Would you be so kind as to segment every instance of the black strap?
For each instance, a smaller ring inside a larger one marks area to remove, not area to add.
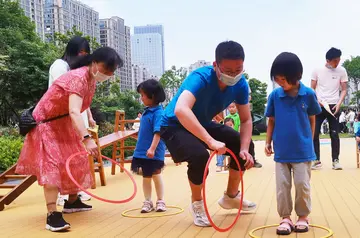
[[[55,120],[68,116],[70,114],[65,114],[63,115],[57,116],[52,118],[41,121],[38,123],[40,124]]]

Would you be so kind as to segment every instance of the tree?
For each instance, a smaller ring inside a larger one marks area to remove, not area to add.
[[[186,68],[180,67],[182,68],[176,69],[176,66],[172,66],[170,70],[165,71],[165,72],[162,76],[159,81],[163,87],[165,91],[166,95],[166,99],[163,105],[167,105],[180,87],[182,82],[187,76],[187,72]]]
[[[57,32],[54,33],[54,35],[47,34],[46,36],[49,42],[50,42],[56,46],[60,54],[63,54],[64,51],[66,46],[72,37],[76,36],[80,36],[83,37],[89,42],[91,50],[93,51],[102,46],[96,41],[96,38],[93,38],[89,36],[84,36],[84,34],[75,27],[77,26],[73,26],[71,30],[69,30],[64,34]]]
[[[251,90],[251,96],[253,111],[253,113],[263,115],[265,110],[265,105],[267,101],[267,84],[255,78],[251,78],[248,82]]]
[[[360,56],[355,56],[357,57],[351,57],[351,59],[347,59],[344,63],[343,65],[347,72],[349,80],[348,89],[348,95],[352,95],[354,96],[351,101],[350,104],[354,105],[358,105],[360,101],[360,93],[359,89],[360,79]]]
[[[0,108],[0,124],[5,125],[9,123],[14,114],[36,103],[47,90],[48,78],[48,70],[50,65],[57,56],[57,52],[55,47],[51,45],[42,42],[35,32],[35,25],[24,14],[17,1],[5,0],[0,0],[0,53],[1,57],[0,68],[0,85],[1,91],[0,100],[0,104],[5,105]]]

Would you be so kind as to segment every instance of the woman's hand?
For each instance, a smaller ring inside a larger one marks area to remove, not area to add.
[[[96,126],[96,122],[93,118],[89,118],[89,124],[90,128],[94,128]]]
[[[95,142],[90,138],[87,139],[83,141],[83,142],[85,146],[87,151],[91,156],[96,157],[98,156],[98,148]]]

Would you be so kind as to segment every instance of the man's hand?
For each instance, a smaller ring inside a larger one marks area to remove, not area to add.
[[[240,151],[239,155],[244,161],[245,159],[245,163],[244,165],[247,170],[253,167],[254,163],[254,161],[252,157],[249,153],[248,151],[244,150],[242,151]]]
[[[265,148],[265,152],[266,156],[269,156],[267,157],[271,156],[272,153],[273,155],[272,146],[271,144],[266,144]]]
[[[226,152],[226,148],[225,143],[218,141],[214,139],[213,139],[208,143],[208,146],[211,150],[215,151],[219,154],[225,154]]]
[[[334,110],[334,113],[332,114],[336,115],[340,110],[341,106],[341,104],[337,103],[339,104],[337,104],[331,109]]]

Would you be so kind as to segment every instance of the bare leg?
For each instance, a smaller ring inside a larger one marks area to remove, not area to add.
[[[236,197],[238,193],[239,189],[240,179],[239,171],[235,170],[230,168],[229,171],[229,176],[227,190],[227,195],[232,198]]]
[[[78,198],[78,194],[69,194],[69,201],[67,201],[71,204],[75,202]]]
[[[197,185],[193,184],[189,179],[189,182],[192,194],[192,202],[198,201],[202,201],[203,200],[201,192],[202,188],[202,183],[201,185]]]
[[[48,213],[54,212],[57,211],[56,203],[58,194],[59,191],[57,186],[53,185],[44,185],[44,194],[46,202]]]

